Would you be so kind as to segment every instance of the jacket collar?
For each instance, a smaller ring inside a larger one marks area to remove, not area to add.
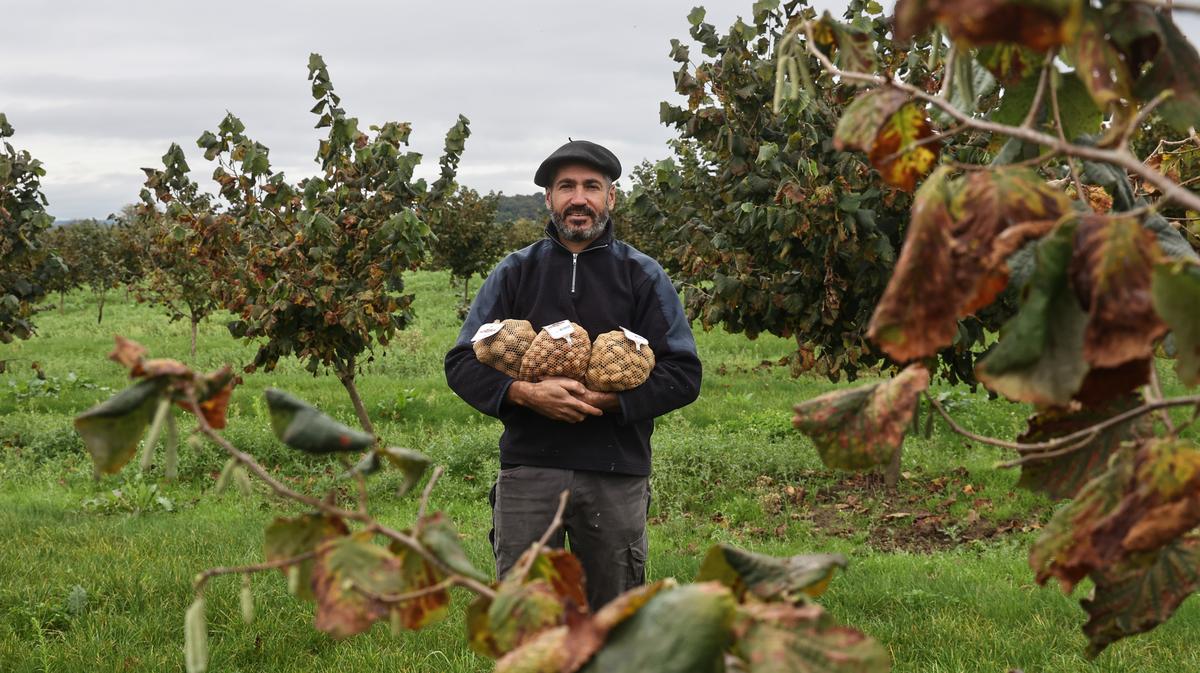
[[[611,214],[602,233],[585,248],[584,252],[608,246],[612,242],[613,236],[613,222]],[[566,246],[560,240],[557,229],[552,220],[547,220],[547,224],[545,230],[546,236],[565,250]]]

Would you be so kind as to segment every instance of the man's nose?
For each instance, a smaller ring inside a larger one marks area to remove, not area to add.
[[[586,204],[585,191],[581,188],[577,188],[571,192],[570,199],[571,204]]]

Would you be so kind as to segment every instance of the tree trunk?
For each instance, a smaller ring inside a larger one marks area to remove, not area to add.
[[[901,447],[897,447],[885,472],[885,485],[888,492],[893,493],[895,492],[900,475],[901,469],[901,457],[902,451]]]
[[[375,432],[355,384],[354,359],[352,358],[344,364],[339,363],[336,370],[339,379],[349,395],[364,431],[375,436]]]
[[[97,324],[102,324],[104,305],[105,303],[106,293],[100,293],[98,296],[98,315]]]
[[[59,309],[60,315],[65,313],[64,309],[65,299],[65,291],[60,289],[59,295],[60,299],[59,304]]]
[[[190,358],[194,360],[196,355],[197,341],[197,335],[199,319],[193,314],[191,317],[191,333],[190,354]]]
[[[469,284],[470,276],[464,279],[463,302],[464,305],[468,305],[470,300],[469,295]]]

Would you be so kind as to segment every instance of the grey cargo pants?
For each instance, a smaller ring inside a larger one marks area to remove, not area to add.
[[[519,466],[501,470],[490,496],[493,513],[492,543],[498,577],[503,577],[527,549],[542,536],[552,521],[562,490],[570,490],[570,495],[563,519],[563,525],[550,539],[549,546],[562,548],[565,540],[583,565],[589,608],[594,611],[622,592],[645,583],[645,562],[647,550],[646,519],[650,502],[649,477],[529,466]]]

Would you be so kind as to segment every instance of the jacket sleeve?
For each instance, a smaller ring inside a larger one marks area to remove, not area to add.
[[[446,379],[451,389],[470,405],[481,412],[495,417],[499,416],[507,391],[514,379],[503,373],[478,361],[475,355],[471,338],[484,323],[508,317],[511,309],[511,299],[505,290],[507,278],[511,265],[502,262],[487,278],[473,301],[467,318],[460,332],[455,345],[446,355],[444,363]]]
[[[655,354],[656,364],[646,382],[636,388],[618,394],[624,423],[632,423],[652,419],[693,402],[699,396],[702,374],[702,368],[691,329],[678,296],[665,271],[658,264],[636,292],[635,323],[629,328],[647,338]]]

